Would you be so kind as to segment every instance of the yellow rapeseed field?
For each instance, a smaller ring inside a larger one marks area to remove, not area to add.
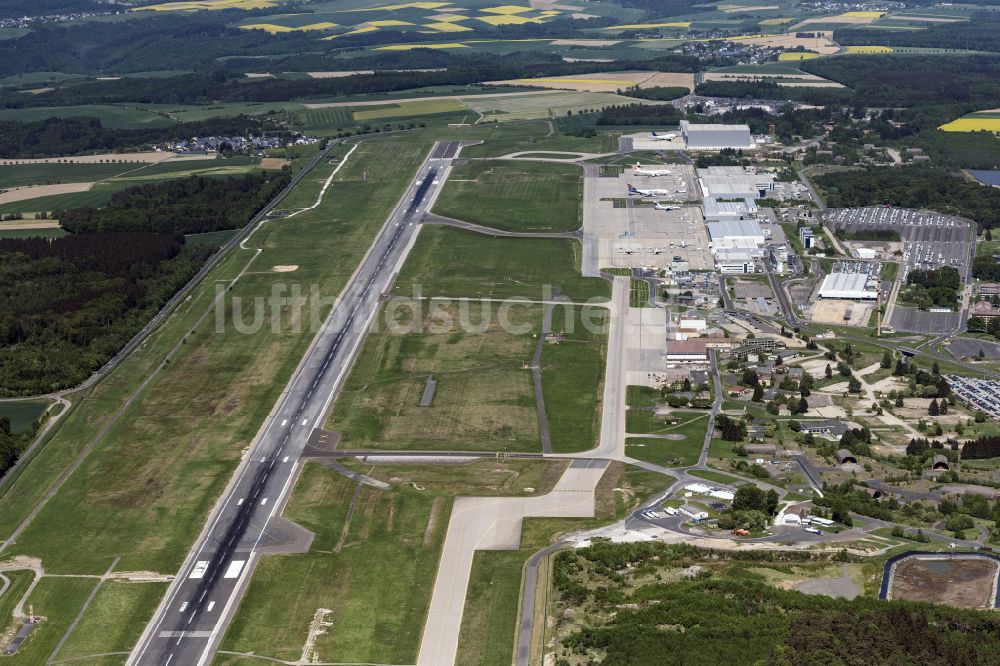
[[[819,57],[820,54],[811,52],[784,52],[779,55],[778,60],[781,61],[800,61]]]
[[[645,23],[637,24],[628,24],[611,26],[605,29],[643,29],[663,27],[689,28],[691,24],[690,20],[680,22]]]
[[[211,10],[238,9],[246,10],[271,8],[278,4],[276,0],[184,0],[182,1],[165,3],[134,8],[132,11],[188,11]]]
[[[940,130],[951,132],[961,132],[988,131],[996,133],[1000,133],[1000,118],[991,118],[983,117],[969,116],[957,119],[939,127]]]

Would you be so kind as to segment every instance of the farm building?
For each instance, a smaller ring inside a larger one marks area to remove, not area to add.
[[[859,464],[856,456],[848,450],[843,448],[836,451],[836,457],[838,464]]]
[[[721,150],[725,149],[744,150],[756,149],[756,145],[751,135],[749,125],[741,124],[693,124],[685,120],[680,120],[680,129],[685,148],[693,150]]]
[[[820,298],[857,300],[876,300],[878,295],[878,285],[870,283],[869,276],[865,273],[860,272],[856,273],[831,273],[825,277],[819,292]]]
[[[946,471],[950,469],[950,465],[948,460],[946,456],[938,454],[938,455],[933,456],[932,461],[931,467],[932,471]]]

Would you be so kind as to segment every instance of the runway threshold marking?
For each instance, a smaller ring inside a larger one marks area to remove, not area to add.
[[[195,579],[199,579],[203,577],[206,570],[209,564],[209,561],[197,561],[190,574],[188,578]]]
[[[232,560],[230,563],[224,576],[227,579],[237,578],[239,575],[245,563],[245,560]]]

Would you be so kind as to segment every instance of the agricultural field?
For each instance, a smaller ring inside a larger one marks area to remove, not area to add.
[[[164,127],[175,124],[176,121],[162,115],[137,108],[99,105],[87,105],[85,106],[31,107],[16,109],[0,109],[0,121],[19,121],[23,122],[38,121],[53,117],[65,118],[83,116],[97,117],[105,128],[135,129]]]
[[[524,368],[531,361],[541,323],[541,306],[521,306],[502,311],[499,305],[476,302],[411,302],[389,302],[381,312],[379,330],[370,335],[332,410],[327,427],[342,433],[341,448],[437,450],[540,451],[538,416],[530,371]],[[429,406],[420,406],[429,376],[437,383]]]
[[[454,167],[434,207],[434,212],[441,215],[494,228],[512,231],[574,231],[581,226],[582,168],[576,165],[511,161],[477,160]]]
[[[986,131],[996,133],[1000,133],[1000,108],[988,111],[981,111],[968,114],[939,127],[938,129],[948,132],[965,132]]]
[[[508,80],[486,82],[492,85],[525,85],[546,88],[570,90],[581,92],[599,92],[612,93],[630,88],[669,87],[684,87],[692,91],[694,87],[694,74],[647,71],[633,71],[631,72],[604,72],[566,76]]]

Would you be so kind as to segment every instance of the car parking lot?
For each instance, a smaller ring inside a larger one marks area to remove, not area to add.
[[[1000,419],[1000,381],[989,380],[951,375],[944,375],[956,395],[973,409],[981,410],[989,417],[994,420]]]
[[[892,230],[898,233],[901,240],[889,242],[875,241],[888,246],[894,257],[901,264],[899,276],[904,282],[910,271],[917,269],[929,270],[949,266],[955,267],[963,278],[967,280],[970,268],[969,262],[973,243],[972,222],[964,218],[919,210],[883,207],[831,209],[824,212],[824,220],[833,230],[853,233],[877,230]]]

